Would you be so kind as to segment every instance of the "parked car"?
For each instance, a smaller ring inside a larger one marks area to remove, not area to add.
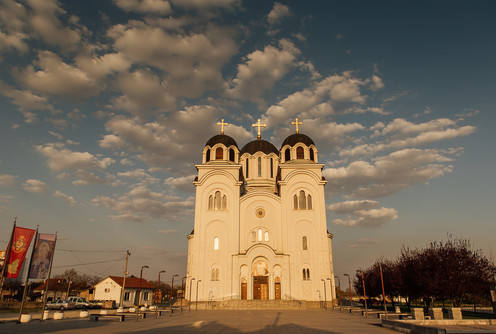
[[[67,300],[60,299],[58,300],[51,301],[47,303],[46,302],[45,309],[58,309],[63,311],[64,310],[74,309],[75,308],[75,304],[74,303]]]
[[[68,299],[69,302],[73,302],[75,304],[75,308],[79,308],[86,309],[93,307],[92,306],[84,297],[70,296]]]

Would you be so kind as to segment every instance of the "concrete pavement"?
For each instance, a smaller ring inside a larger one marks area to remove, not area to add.
[[[304,333],[329,334],[368,333],[373,334],[398,333],[394,331],[382,328],[378,319],[365,318],[361,316],[337,311],[316,309],[312,310],[254,310],[185,311],[171,315],[167,314],[157,319],[153,318],[140,319],[139,323],[128,318],[123,322],[113,319],[105,319],[97,321],[91,321],[87,319],[77,319],[51,320],[43,322],[35,321],[25,324],[17,324],[13,322],[0,323],[0,333],[68,333],[75,334],[89,333],[93,334],[102,333],[110,334],[115,333],[137,333],[141,334],[164,333],[190,333],[194,334],[205,333]]]

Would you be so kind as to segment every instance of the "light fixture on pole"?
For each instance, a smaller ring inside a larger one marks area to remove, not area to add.
[[[323,279],[320,280],[323,282],[324,286],[324,309],[327,309],[327,305],[326,292],[326,281]]]
[[[357,272],[361,273],[362,282],[363,288],[364,301],[365,311],[366,318],[368,318],[368,312],[367,305],[366,294],[365,285],[364,272],[361,270],[357,270]]]
[[[160,275],[161,273],[165,273],[167,271],[165,270],[161,270],[161,272],[160,270],[158,274],[157,289],[157,295],[158,303],[161,303],[162,301],[162,296],[160,286]]]
[[[191,295],[192,297],[192,283],[194,279],[195,281],[195,278],[191,278],[190,281],[189,291],[190,293],[188,303],[188,311],[191,311],[191,306],[192,300]]]
[[[170,299],[170,312],[171,316],[173,312],[172,308],[173,300],[173,291],[174,277],[178,277],[179,275],[176,274],[172,276],[171,290]]]
[[[202,280],[197,280],[196,289],[196,295],[195,306],[195,310],[197,310],[198,304],[198,285],[201,281]]]
[[[341,293],[340,280],[339,276],[335,276],[335,279],[338,279],[338,291],[339,305],[341,309],[342,306],[341,297]]]
[[[141,293],[142,277],[143,269],[145,268],[149,268],[149,266],[147,265],[145,265],[141,267],[140,275],[139,286],[137,303],[138,303],[137,307],[136,316],[136,321],[138,321],[140,305]]]
[[[330,286],[331,288],[330,293],[331,303],[332,309],[334,309],[333,302],[334,298],[333,297],[333,290],[335,293],[335,289],[333,289],[333,283],[331,279],[332,278],[327,278],[325,279],[330,281]]]
[[[182,302],[185,296],[185,281],[187,278],[187,276],[186,276],[182,278],[181,287],[181,291],[180,306],[180,310],[182,313]]]
[[[351,286],[351,282],[350,277],[349,275],[345,273],[344,276],[347,276],[349,281],[349,290],[350,298],[349,296],[350,300],[350,313],[352,313],[353,309],[352,293]]]

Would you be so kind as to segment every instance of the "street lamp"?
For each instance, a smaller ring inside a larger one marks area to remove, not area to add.
[[[157,288],[158,286],[157,293],[158,300],[161,304],[162,299],[160,285],[160,275],[161,273],[165,273],[167,271],[165,270],[161,270],[160,272],[159,270],[158,277]]]
[[[352,293],[351,286],[351,282],[350,277],[349,275],[345,273],[344,276],[347,276],[349,281],[349,286],[350,302],[350,313],[352,313],[353,309]]]
[[[192,283],[194,279],[195,281],[195,278],[191,278],[190,281],[190,285],[189,290],[190,294],[188,302],[188,309],[190,312],[191,308],[192,298],[191,299],[192,293]]]
[[[331,303],[332,309],[334,309],[333,304],[333,294],[332,292],[336,290],[334,289],[333,291],[333,284],[331,279],[329,278],[327,278],[325,279],[330,281],[330,289],[331,287],[330,293]]]
[[[323,279],[320,280],[323,282],[324,286],[324,300],[325,298],[324,305],[324,309],[327,309],[326,303],[327,305],[326,294],[326,281]]]
[[[170,297],[170,312],[171,316],[173,312],[172,310],[173,296],[173,291],[174,277],[178,277],[179,275],[176,274],[172,276],[171,292]]]
[[[364,272],[361,270],[357,270],[357,272],[361,273],[363,289],[364,300],[365,312],[366,318],[368,318],[367,302],[366,297],[365,283],[364,276]]]
[[[387,304],[385,292],[384,286],[383,273],[382,269],[382,265],[383,264],[379,263],[380,272],[381,276],[381,282],[383,295],[383,299],[385,312],[385,319],[387,319]]]
[[[340,279],[338,276],[335,276],[335,279],[338,279],[338,293],[339,301],[340,311],[342,306],[341,298],[341,294]]]
[[[195,308],[195,310],[197,310],[198,302],[198,285],[201,281],[202,280],[197,280],[196,293]]]
[[[182,313],[182,301],[184,298],[185,294],[184,289],[185,291],[185,279],[187,279],[187,276],[186,276],[182,278],[181,287],[182,292],[181,294],[180,305],[180,309]]]
[[[136,321],[138,321],[139,312],[140,306],[141,290],[142,278],[143,269],[145,268],[149,268],[149,266],[147,265],[145,265],[141,267],[140,276],[139,284],[138,297],[138,302],[136,315]]]

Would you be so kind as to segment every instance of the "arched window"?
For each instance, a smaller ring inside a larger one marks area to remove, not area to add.
[[[311,210],[312,208],[312,198],[310,194],[308,194],[307,199],[307,209]]]
[[[219,269],[215,269],[215,281],[219,281]]]
[[[306,274],[307,280],[310,280],[310,272],[308,267],[306,270],[307,276]]]
[[[299,201],[298,206],[300,210],[305,210],[306,208],[306,200],[305,193],[302,189],[300,192],[299,199]]]
[[[219,239],[220,238],[216,237],[214,239],[214,250],[218,250],[219,248]]]
[[[223,158],[223,149],[220,147],[219,146],[216,150],[216,160],[222,160]]]
[[[214,210],[222,210],[221,199],[221,195],[220,191],[216,191],[215,193],[214,206]]]
[[[290,150],[289,148],[285,150],[285,162],[287,162],[291,160],[290,157]]]
[[[208,205],[208,210],[213,210],[214,208],[214,200],[212,195],[209,196]]]
[[[233,162],[235,161],[235,151],[231,148],[229,151],[229,160]]]
[[[303,280],[306,280],[306,271],[304,267],[302,271],[303,275]]]
[[[258,177],[261,177],[262,175],[262,161],[261,157],[258,157]]]
[[[296,151],[297,159],[304,159],[304,152],[303,147],[299,146],[301,147],[298,147]]]
[[[267,242],[269,241],[269,234],[270,233],[266,232],[264,234],[264,241]]]
[[[258,241],[262,241],[262,233],[263,235],[262,229],[258,229]]]
[[[308,237],[304,236],[302,238],[302,248],[303,250],[307,250],[308,248],[307,242],[307,238]]]
[[[273,175],[273,160],[274,159],[270,158],[270,176],[271,178],[275,177]]]
[[[210,160],[210,149],[207,149],[206,154],[206,162],[209,162]]]
[[[256,240],[256,233],[254,230],[252,233],[252,242],[255,242]]]
[[[215,269],[212,269],[211,274],[211,280],[214,281],[215,281]]]
[[[222,210],[227,210],[227,198],[225,194],[222,198]]]
[[[298,210],[298,197],[295,193],[294,198],[294,209],[297,210]]]
[[[315,161],[314,155],[314,151],[311,147],[310,150],[310,159],[311,161]]]
[[[250,159],[246,158],[246,178],[249,178],[249,160]]]

